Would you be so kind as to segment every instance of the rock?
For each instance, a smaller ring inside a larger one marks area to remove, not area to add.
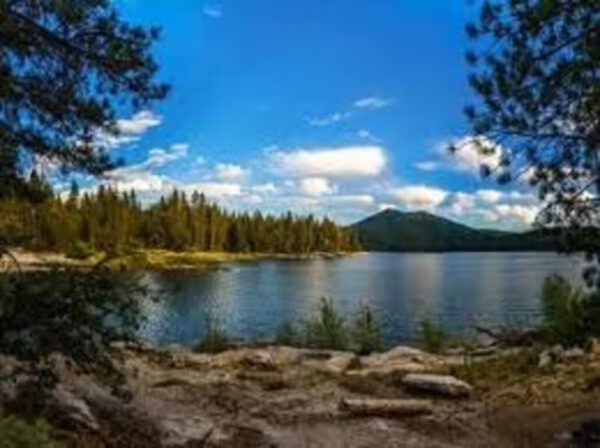
[[[341,373],[360,365],[360,358],[352,353],[342,353],[334,356],[328,361],[324,365],[325,369],[331,372],[336,373]]]
[[[578,347],[573,347],[572,349],[566,350],[561,354],[560,359],[562,361],[569,361],[579,359],[584,357],[585,355],[585,351]]]
[[[540,354],[538,360],[538,368],[545,368],[550,366],[553,362],[553,358],[549,350],[546,350],[541,353]]]
[[[415,373],[417,374],[409,374],[404,377],[402,381],[405,386],[416,391],[427,392],[452,397],[462,397],[469,396],[472,392],[472,386],[467,383],[452,376],[447,375],[425,374]]]
[[[76,396],[62,385],[57,385],[53,390],[49,405],[50,411],[50,417],[62,420],[76,427],[82,427],[88,430],[95,432],[99,430],[99,425],[88,405],[84,400]]]
[[[600,357],[600,342],[597,338],[593,338],[591,339],[590,348],[590,354],[595,357]]]
[[[172,416],[164,418],[160,421],[160,425],[163,436],[162,444],[166,447],[203,446],[212,435],[215,430],[214,424],[205,418],[190,415],[185,417],[181,416]]]
[[[556,344],[556,345],[552,347],[549,351],[549,353],[553,358],[554,359],[559,359],[563,353],[564,351],[564,347],[560,344]]]
[[[244,367],[256,370],[265,371],[271,371],[276,370],[276,366],[273,358],[269,352],[265,351],[256,351],[253,353],[248,353],[248,355],[241,359],[240,362]]]
[[[403,399],[342,399],[339,404],[340,411],[348,413],[355,416],[391,416],[398,417],[428,414],[433,413],[433,407],[431,401],[427,400]]]
[[[489,348],[494,346],[498,344],[498,339],[492,336],[490,333],[486,332],[478,332],[475,338],[475,341],[477,345],[481,348]]]

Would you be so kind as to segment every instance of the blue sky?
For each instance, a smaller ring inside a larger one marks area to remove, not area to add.
[[[162,36],[154,51],[161,67],[159,78],[173,86],[169,98],[151,109],[133,115],[123,111],[120,138],[107,140],[114,155],[126,159],[128,165],[111,173],[106,181],[123,190],[134,187],[148,202],[177,187],[186,191],[201,190],[214,200],[234,209],[326,214],[346,224],[388,206],[406,210],[425,209],[475,226],[517,228],[528,225],[539,205],[523,184],[515,184],[502,191],[493,181],[482,181],[478,175],[479,156],[468,142],[470,132],[461,110],[470,97],[463,54],[467,44],[463,30],[466,20],[475,14],[474,6],[463,0],[293,0],[174,0],[116,0],[119,9],[129,21],[162,27]],[[458,156],[452,158],[443,149],[449,140],[464,142]]]

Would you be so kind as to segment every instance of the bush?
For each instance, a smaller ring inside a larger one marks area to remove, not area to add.
[[[2,278],[0,292],[0,353],[14,356],[19,359],[31,362],[33,373],[43,373],[45,383],[49,385],[47,368],[50,355],[61,352],[83,371],[96,374],[102,379],[117,387],[122,385],[122,376],[111,358],[111,344],[116,341],[136,342],[141,318],[141,303],[146,294],[145,288],[140,285],[136,276],[115,274],[106,269],[99,267],[89,271],[65,269],[16,275]]]
[[[72,244],[65,254],[67,258],[78,260],[85,260],[89,258],[94,255],[94,250],[85,243],[81,241],[77,241]]]
[[[445,346],[447,337],[441,327],[430,320],[431,319],[426,318],[420,321],[420,334],[422,343],[425,350],[432,353],[439,353]]]
[[[311,348],[341,350],[346,350],[348,347],[348,335],[344,320],[334,307],[332,299],[322,297],[317,316],[313,320],[306,322],[305,326],[306,340],[306,345]]]
[[[195,348],[196,351],[204,353],[220,353],[230,349],[233,345],[230,337],[223,327],[222,319],[214,312],[210,312],[206,315],[205,322],[205,334]]]
[[[548,343],[559,343],[569,346],[585,343],[591,335],[591,329],[586,315],[594,308],[590,305],[594,303],[590,298],[586,298],[580,289],[575,289],[563,278],[559,276],[550,276],[544,282],[541,296],[542,318],[542,333]]]
[[[354,349],[358,355],[367,355],[373,352],[382,351],[383,345],[379,323],[376,319],[373,310],[366,304],[362,304],[354,319],[352,330],[352,336]]]
[[[286,321],[281,324],[277,330],[275,341],[277,345],[281,345],[293,347],[296,346],[302,346],[302,339],[296,327],[289,321]]]
[[[41,420],[32,423],[12,417],[4,417],[0,419],[0,448],[60,448],[64,445],[52,438],[51,429],[48,424]]]

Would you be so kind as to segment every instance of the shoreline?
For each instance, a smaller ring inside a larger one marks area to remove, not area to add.
[[[331,260],[360,253],[346,253],[338,252],[334,253],[320,252],[301,254],[271,253],[240,253],[189,251],[177,252],[159,249],[144,249],[131,251],[118,256],[108,257],[106,253],[99,252],[84,259],[69,258],[65,253],[46,251],[37,251],[20,248],[9,248],[18,263],[18,269],[25,272],[47,270],[56,267],[62,268],[66,267],[83,269],[92,267],[101,262],[105,262],[110,269],[121,270],[138,270],[142,269],[157,270],[214,269],[227,262],[252,262],[266,260],[282,260],[297,261],[320,260]],[[4,269],[15,269],[7,259],[0,259],[0,272]]]

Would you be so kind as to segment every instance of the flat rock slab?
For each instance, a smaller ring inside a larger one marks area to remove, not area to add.
[[[431,401],[427,400],[403,399],[342,399],[339,404],[340,411],[356,416],[364,416],[399,417],[429,414],[433,413],[433,407]]]
[[[472,386],[467,383],[452,376],[445,375],[427,374],[414,373],[406,375],[402,381],[405,386],[410,389],[425,392],[456,398],[469,396],[472,392]]]

